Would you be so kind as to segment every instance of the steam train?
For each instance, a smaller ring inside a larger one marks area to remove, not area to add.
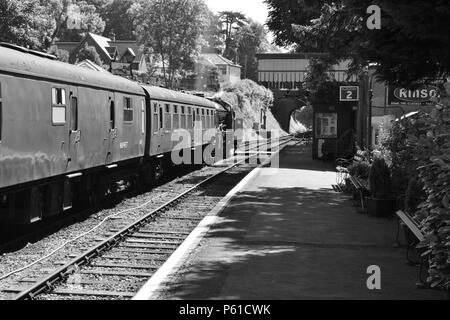
[[[238,122],[230,108],[213,101],[198,96],[140,84],[108,73],[96,71],[60,62],[46,54],[7,44],[0,44],[0,223],[29,224],[98,202],[107,194],[112,192],[116,182],[123,179],[138,184],[151,184],[174,166],[171,157],[173,151],[196,153],[198,149],[202,150],[211,142],[202,140],[204,132],[224,122],[229,131],[235,129]],[[172,138],[172,134],[178,130],[184,130],[190,133],[188,144],[181,147]]]

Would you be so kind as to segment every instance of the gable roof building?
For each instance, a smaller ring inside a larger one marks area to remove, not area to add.
[[[115,40],[88,32],[81,42],[56,42],[56,43],[53,49],[61,49],[69,52],[69,63],[75,63],[79,52],[87,45],[95,48],[104,64],[108,66],[110,71],[120,74],[124,69],[129,70],[131,64],[131,69],[138,73],[145,73],[147,69],[148,60],[139,46],[134,40]]]
[[[215,65],[218,69],[219,75],[219,82],[221,87],[228,83],[235,83],[241,80],[241,71],[242,67],[239,65],[234,63],[230,60],[226,58],[219,54],[213,53],[200,53],[200,58],[207,61],[211,64]]]

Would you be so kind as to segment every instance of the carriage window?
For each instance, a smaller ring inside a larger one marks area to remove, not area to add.
[[[160,107],[159,114],[159,129],[162,129],[164,127],[163,116],[163,109],[164,108]]]
[[[71,115],[70,124],[70,129],[73,131],[78,131],[78,107],[77,98],[72,96],[71,101],[70,111]]]
[[[52,101],[53,105],[57,105],[64,106],[66,105],[65,89],[61,88],[53,88],[52,91]]]
[[[145,101],[143,100],[141,100],[141,124],[142,134],[145,134],[145,125],[146,121],[145,116]]]
[[[187,117],[185,112],[186,110],[185,106],[181,106],[181,110],[180,127],[182,129],[187,129],[186,120],[187,122]]]
[[[173,111],[176,115],[178,112],[178,106],[176,105],[174,105],[174,109],[173,110],[175,111]]]
[[[52,88],[52,124],[55,125],[64,125],[66,122],[66,95],[65,97],[66,92],[65,89],[61,88]]]
[[[110,106],[109,112],[110,116],[110,129],[115,129],[115,105],[114,101],[111,101]]]
[[[165,126],[164,128],[168,131],[172,130],[171,129],[171,121],[170,106],[169,104],[166,104],[165,107],[166,112],[165,117]]]
[[[153,131],[154,133],[158,132],[159,128],[159,120],[158,107],[157,103],[154,103],[153,106],[153,121],[152,125]]]
[[[133,112],[132,99],[128,97],[124,97],[124,114],[123,121],[126,122],[133,122]]]

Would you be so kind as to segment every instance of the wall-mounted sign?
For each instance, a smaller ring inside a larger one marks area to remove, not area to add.
[[[416,89],[413,89],[389,87],[388,100],[388,105],[394,106],[397,105],[402,105],[423,106],[432,105],[436,104],[431,100],[439,96],[439,89],[434,86],[423,86]]]
[[[359,87],[357,86],[341,86],[340,89],[340,101],[347,102],[355,102],[359,101]]]
[[[322,139],[327,138],[337,138],[337,125],[338,117],[337,113],[317,113],[316,116],[316,138]]]

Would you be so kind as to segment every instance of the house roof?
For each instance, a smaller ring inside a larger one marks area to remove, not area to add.
[[[58,49],[62,49],[67,51],[72,55],[75,51],[79,49],[89,36],[93,42],[94,41],[99,50],[100,50],[108,57],[113,58],[116,52],[119,60],[128,52],[133,54],[136,56],[134,60],[135,63],[139,63],[142,59],[143,53],[136,41],[130,40],[126,40],[112,41],[111,39],[92,33],[88,33],[86,37],[80,42],[57,42],[56,45]]]
[[[127,52],[129,52],[135,55],[134,63],[135,62],[140,62],[142,58],[143,54],[143,52],[140,47],[136,42],[137,41],[129,40],[122,40],[120,41],[111,41],[109,42],[109,46],[115,46],[117,49],[119,57],[120,58]]]
[[[94,40],[107,56],[111,56],[110,55],[107,49],[105,48],[110,47],[109,41],[110,43],[111,39],[95,34],[91,33],[88,33],[88,37],[89,36]]]
[[[204,53],[199,56],[209,61],[215,65],[228,65],[238,67],[242,68],[241,67],[241,66],[232,62],[232,61],[218,54],[212,53]]]

